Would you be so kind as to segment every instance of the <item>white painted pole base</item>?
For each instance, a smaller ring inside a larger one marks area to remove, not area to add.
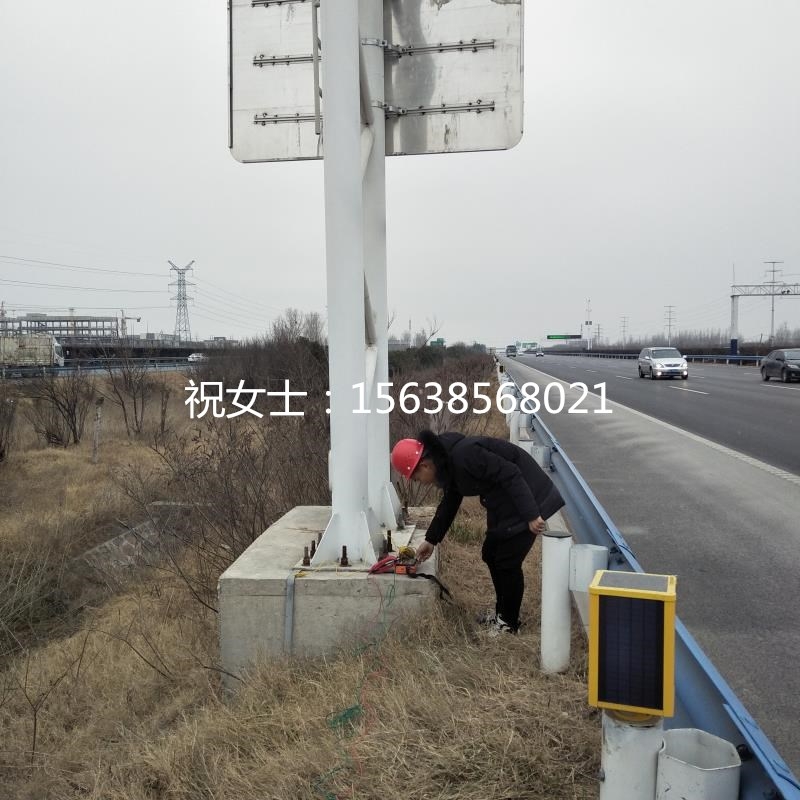
[[[557,673],[565,671],[569,668],[571,635],[571,601],[569,588],[570,570],[570,552],[572,541],[570,534],[564,531],[547,531],[542,536],[542,587],[541,610],[541,670],[546,673]]]
[[[370,532],[378,527],[370,512],[363,512],[346,513],[334,513],[323,534],[314,556],[311,560],[311,567],[318,567],[340,561],[342,556],[342,547],[346,545],[349,564],[354,565],[362,562],[360,566],[371,567],[378,559],[377,550]]]
[[[381,487],[378,509],[379,521],[383,527],[389,530],[397,530],[403,526],[402,505],[393,484],[388,481]]]
[[[658,753],[663,741],[663,719],[658,717],[644,717],[639,721],[623,721],[614,712],[604,711],[602,715],[602,736],[601,759],[602,777],[599,800],[655,800]]]
[[[576,604],[584,629],[588,634],[589,622],[589,586],[598,570],[608,569],[609,548],[602,546],[587,544],[577,544],[572,547],[570,554],[570,570],[569,587]]]

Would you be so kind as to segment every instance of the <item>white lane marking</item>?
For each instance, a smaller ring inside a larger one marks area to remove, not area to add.
[[[627,380],[633,380],[633,378],[626,376],[615,375],[614,377]]]
[[[794,387],[789,385],[778,383],[772,384],[774,383],[767,383],[767,385],[774,388],[787,389],[794,391],[800,390],[800,387]]]
[[[689,389],[689,388],[673,386],[670,386],[667,388],[701,394],[704,395],[708,395],[710,393],[697,390]]]
[[[587,373],[588,372],[598,373],[599,371],[600,370],[586,369]]]
[[[796,486],[800,486],[800,475],[784,470],[715,442],[639,411],[616,401],[606,398],[606,405],[615,406],[641,418],[710,448],[771,475],[782,479]],[[528,368],[538,373],[548,379],[563,383],[567,390],[572,391],[568,382],[530,367]],[[600,399],[593,393],[589,393],[588,398]]]

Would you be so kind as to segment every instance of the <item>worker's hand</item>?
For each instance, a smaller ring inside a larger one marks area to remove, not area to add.
[[[423,541],[416,550],[416,559],[419,564],[427,560],[433,553],[434,549],[434,545],[427,541]]]
[[[528,525],[530,532],[536,534],[540,534],[544,532],[545,528],[545,520],[540,516],[535,519],[529,522]]]

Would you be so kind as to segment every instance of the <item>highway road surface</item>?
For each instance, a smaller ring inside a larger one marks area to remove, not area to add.
[[[678,614],[795,773],[800,776],[800,384],[763,383],[755,367],[691,365],[689,381],[638,379],[635,361],[595,359],[584,357],[524,357],[500,360],[518,382],[531,380],[543,387],[558,380],[594,385],[605,381],[608,414],[596,414],[601,399],[593,393],[582,404],[589,414],[546,413],[540,415],[623,534],[646,571],[678,575]],[[568,405],[580,396],[576,390],[567,390]]]

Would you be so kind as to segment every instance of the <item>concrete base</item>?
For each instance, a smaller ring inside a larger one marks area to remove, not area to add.
[[[295,507],[263,533],[221,576],[218,583],[221,664],[224,670],[236,675],[259,658],[323,655],[377,633],[382,625],[400,616],[411,617],[438,594],[438,587],[431,581],[398,575],[368,575],[366,567],[358,564],[344,568],[333,563],[316,567],[302,567],[303,550],[324,530],[331,517],[330,507]],[[423,540],[427,528],[421,526],[392,532],[393,548],[409,543],[414,548]],[[435,554],[419,570],[435,575]],[[392,601],[387,604],[387,595],[394,586]]]

